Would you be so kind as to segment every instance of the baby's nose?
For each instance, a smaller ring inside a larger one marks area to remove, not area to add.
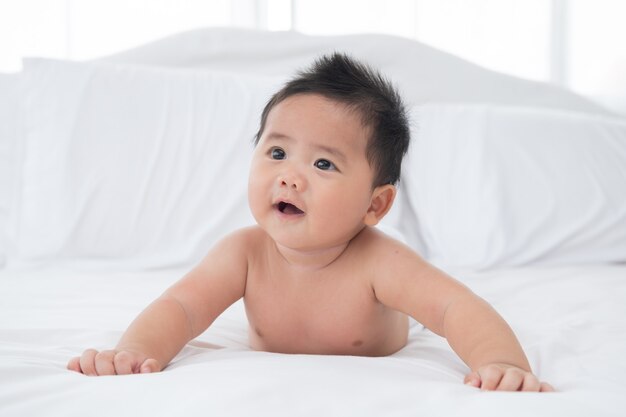
[[[286,173],[278,177],[279,185],[282,187],[289,188],[298,191],[303,191],[305,185],[305,181],[302,176],[295,173]]]

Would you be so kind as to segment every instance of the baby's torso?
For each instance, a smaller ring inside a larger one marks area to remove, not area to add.
[[[262,256],[254,257],[249,265],[244,300],[250,326],[249,333],[251,348],[258,350],[287,353],[332,354],[375,356],[389,355],[402,348],[406,343],[408,328],[408,320],[406,315],[388,308],[377,301],[368,276],[367,262],[356,263],[347,258],[337,262],[319,271],[293,271],[283,260],[272,255],[278,253],[270,250]]]

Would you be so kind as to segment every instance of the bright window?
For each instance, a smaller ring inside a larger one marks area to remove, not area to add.
[[[626,48],[623,41],[626,37],[626,2],[617,0],[299,0],[0,0],[0,71],[19,70],[22,57],[31,56],[74,59],[89,59],[131,48],[181,31],[210,26],[237,26],[274,30],[297,30],[308,34],[329,35],[360,33],[383,33],[415,39],[457,55],[490,69],[527,78],[553,82],[618,105],[626,112]]]

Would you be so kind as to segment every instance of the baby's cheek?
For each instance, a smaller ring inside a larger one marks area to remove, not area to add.
[[[262,208],[263,196],[268,194],[266,192],[264,193],[259,183],[259,180],[257,179],[250,178],[248,186],[248,204],[251,211],[254,217],[258,220],[258,216]]]

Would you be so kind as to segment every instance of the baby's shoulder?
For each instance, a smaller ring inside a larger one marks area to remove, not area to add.
[[[399,266],[406,262],[422,262],[423,260],[415,251],[405,244],[377,229],[372,227],[368,227],[361,232],[354,241],[354,254],[366,264],[376,265],[388,269],[394,266]]]
[[[254,226],[250,226],[233,231],[220,238],[208,251],[202,260],[201,265],[214,267],[216,265],[224,265],[228,268],[239,266],[246,269],[258,256],[261,250],[266,247],[265,240],[267,240],[267,235],[259,228]]]
[[[359,249],[364,251],[375,250],[393,249],[394,250],[399,249],[413,251],[403,243],[380,230],[374,227],[365,227],[355,238],[353,242]]]
[[[222,238],[219,244],[224,245],[244,251],[257,249],[266,243],[268,237],[266,232],[258,226],[249,226],[238,229],[230,233]]]

